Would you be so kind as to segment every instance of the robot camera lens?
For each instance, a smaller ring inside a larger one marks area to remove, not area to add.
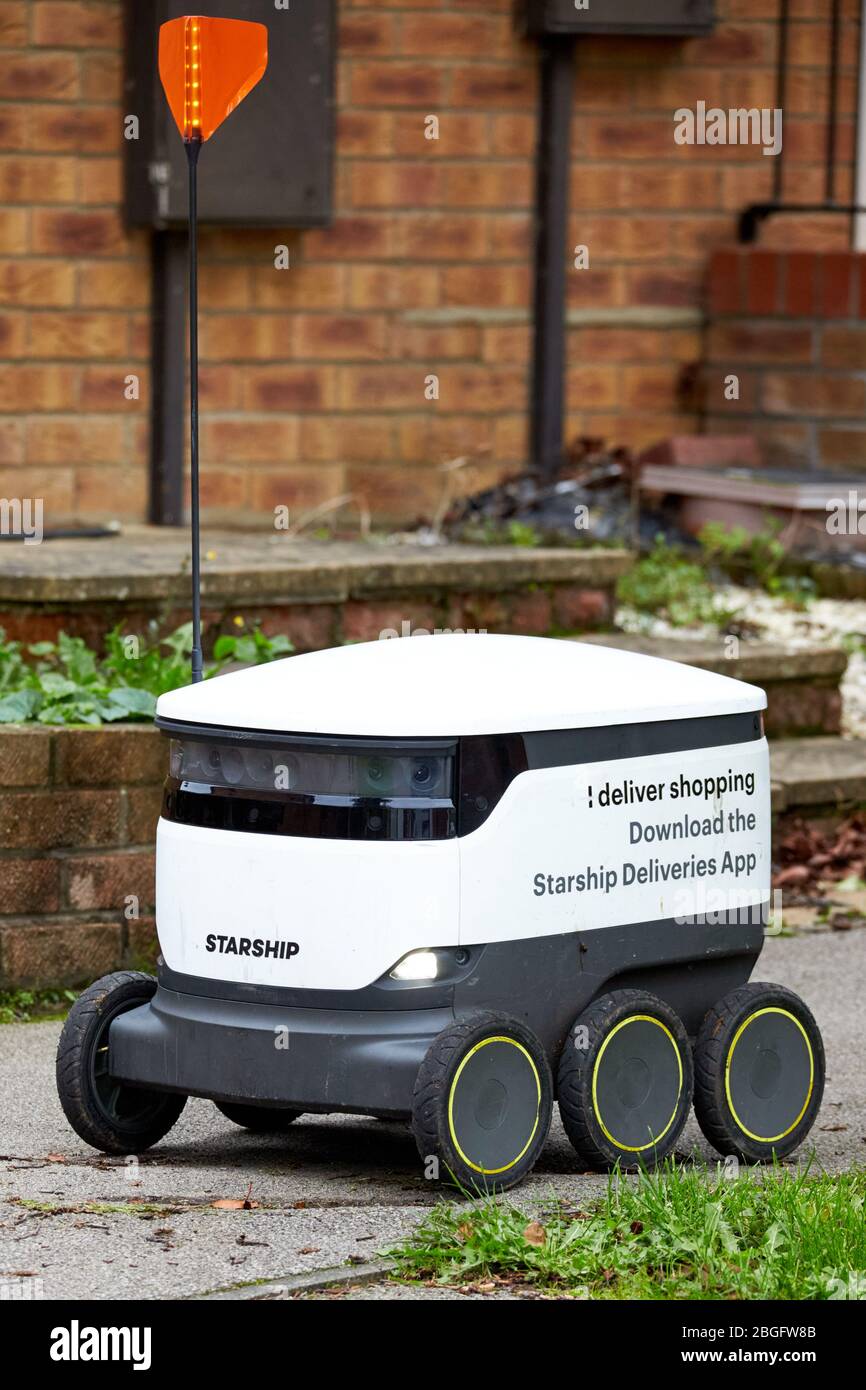
[[[244,773],[244,761],[242,755],[236,748],[223,749],[221,754],[222,774],[224,781],[231,786],[236,786],[242,781]]]
[[[254,749],[247,752],[244,759],[247,775],[256,786],[273,788],[275,775],[274,760],[270,752],[265,749]]]
[[[413,787],[424,790],[428,789],[432,786],[435,776],[435,768],[432,763],[424,760],[418,760],[413,763],[412,770],[412,783]]]
[[[382,790],[387,786],[389,779],[389,771],[387,761],[375,758],[368,761],[366,772],[367,783],[376,790]]]

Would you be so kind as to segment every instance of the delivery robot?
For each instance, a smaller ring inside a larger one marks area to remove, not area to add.
[[[693,1102],[702,1131],[717,1150],[749,1162],[785,1157],[807,1137],[820,1106],[824,1077],[823,1043],[809,1008],[785,987],[749,982],[767,927],[770,892],[770,792],[763,691],[735,679],[592,643],[485,634],[444,634],[383,640],[314,653],[196,683],[161,697],[156,720],[167,741],[168,773],[157,840],[158,977],[124,970],[96,982],[74,1003],[59,1043],[57,1078],[62,1107],[79,1137],[108,1154],[140,1153],[167,1135],[190,1096],[210,1098],[228,1119],[253,1131],[282,1131],[304,1114],[349,1113],[410,1120],[425,1171],[475,1191],[506,1190],[530,1173],[547,1139],[554,1101],[582,1169],[656,1165],[673,1151]]]

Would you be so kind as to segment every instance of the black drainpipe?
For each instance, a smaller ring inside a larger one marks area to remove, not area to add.
[[[540,41],[540,66],[535,223],[533,357],[531,383],[531,464],[546,480],[555,477],[563,458],[563,435],[565,358],[566,270],[571,146],[570,135],[575,66],[575,43],[572,37],[547,37]]]
[[[151,258],[152,307],[151,312],[151,419],[149,520],[154,525],[182,526],[184,519],[184,471],[187,305],[187,239],[185,231],[157,230],[152,233]]]

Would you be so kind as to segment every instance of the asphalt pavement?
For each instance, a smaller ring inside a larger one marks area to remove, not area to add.
[[[359,1286],[350,1298],[454,1296],[385,1285],[378,1262],[383,1252],[411,1230],[443,1193],[424,1178],[407,1125],[351,1116],[303,1117],[279,1137],[261,1137],[236,1128],[207,1101],[193,1099],[168,1137],[138,1160],[110,1159],[87,1148],[68,1128],[54,1090],[54,1055],[60,1024],[38,1023],[0,1027],[0,1281],[36,1280],[45,1299],[148,1299],[209,1297],[221,1292],[235,1298],[322,1297],[321,1286],[337,1275]],[[808,1148],[793,1159],[832,1172],[866,1162],[866,1068],[863,1063],[866,929],[768,939],[755,977],[784,983],[806,998],[825,1036],[828,1075],[824,1104]],[[548,1143],[533,1175],[509,1198],[532,1214],[558,1195],[582,1205],[604,1189],[605,1178],[583,1173],[556,1117]],[[692,1118],[679,1143],[679,1152],[714,1159]],[[252,1203],[248,1209],[223,1209],[213,1204],[227,1199]]]

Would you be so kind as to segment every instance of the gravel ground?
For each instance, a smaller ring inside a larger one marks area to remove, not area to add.
[[[782,643],[793,648],[821,645],[837,647],[853,635],[861,634],[866,645],[866,601],[822,598],[814,600],[801,612],[780,599],[760,591],[731,585],[717,587],[716,596],[720,609],[739,611],[755,630],[752,637],[742,639]],[[856,649],[851,652],[847,670],[841,686],[843,701],[843,733],[849,737],[866,738],[866,650]],[[651,635],[692,640],[719,636],[717,630],[710,627],[683,628],[674,627],[662,619],[650,618],[622,608],[616,615],[616,625],[627,631],[641,631]]]
[[[0,1279],[26,1275],[42,1278],[45,1298],[141,1299],[191,1297],[231,1287],[369,1260],[413,1228],[439,1195],[420,1175],[414,1144],[406,1126],[356,1117],[308,1117],[277,1139],[254,1136],[235,1128],[206,1101],[192,1100],[171,1135],[136,1164],[105,1158],[87,1149],[68,1128],[54,1093],[53,1064],[59,1025],[50,1023],[0,1027],[0,1094],[3,1098],[0,1164]],[[866,978],[866,929],[768,939],[756,977],[786,983],[807,998],[825,1035],[829,1075],[823,1109],[814,1133],[815,1163],[833,1172],[866,1161],[866,1071],[863,1067],[862,981]],[[604,1188],[604,1178],[582,1174],[557,1119],[538,1168],[511,1198],[532,1214],[556,1193],[582,1205]],[[376,1286],[341,1294],[351,1299],[392,1298],[451,1297],[449,1293]],[[713,1157],[692,1119],[680,1144],[681,1152]],[[210,1205],[221,1198],[243,1198],[249,1191],[257,1209],[221,1211]]]

